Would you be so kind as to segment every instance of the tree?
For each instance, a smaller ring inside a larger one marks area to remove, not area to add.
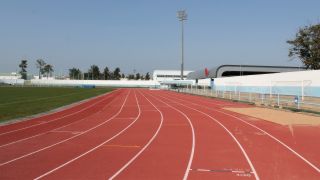
[[[43,69],[46,64],[44,60],[42,59],[37,59],[36,61],[36,65],[39,70],[39,78],[40,80],[43,73],[44,75],[44,70]]]
[[[113,79],[118,80],[121,78],[120,69],[118,66],[114,71],[113,74]]]
[[[135,77],[135,80],[139,80],[140,78],[140,73],[137,73]]]
[[[289,50],[289,57],[298,57],[303,64],[304,64],[307,69],[320,69],[320,24],[316,24],[316,25],[305,26],[305,27],[299,29],[298,33],[296,33],[296,35],[295,39],[286,42],[292,46]]]
[[[150,80],[150,75],[148,71],[145,76],[145,80]]]
[[[84,72],[83,75],[85,80],[89,80],[90,79],[90,75],[89,72]]]
[[[92,75],[91,76],[92,81],[94,79],[95,80],[99,79],[100,73],[99,67],[96,65],[92,65],[90,68],[88,73],[90,74],[88,75]]]
[[[26,72],[27,64],[27,60],[21,60],[21,64],[20,62],[19,67],[21,68],[20,73],[22,77],[22,79],[26,80],[27,78],[27,70]]]
[[[125,78],[125,74],[123,73],[122,72],[121,78],[124,79]]]
[[[111,79],[110,74],[109,68],[107,67],[104,68],[104,74],[103,72],[104,78],[104,80],[108,80]]]
[[[70,79],[81,79],[81,74],[82,76],[80,69],[76,68],[71,68],[73,69],[69,69],[69,75]]]
[[[52,75],[53,70],[54,72],[53,67],[53,66],[49,64],[47,64],[43,67],[43,71],[46,75],[47,79],[48,79],[49,75],[49,73],[51,77]]]
[[[135,78],[136,77],[132,74],[129,74],[127,77],[128,80],[131,80]]]

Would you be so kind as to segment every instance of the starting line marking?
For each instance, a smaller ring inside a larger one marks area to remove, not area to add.
[[[251,171],[240,170],[224,169],[208,169],[197,168],[193,169],[190,169],[190,171],[194,171],[205,172],[225,172],[229,173],[244,174],[253,174],[253,172]]]

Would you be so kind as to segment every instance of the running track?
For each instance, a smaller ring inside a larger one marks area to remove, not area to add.
[[[14,124],[0,126],[0,179],[269,179],[320,179],[320,127],[294,127],[290,128],[225,110],[224,107],[251,107],[247,105],[220,100],[176,93],[168,91],[141,89],[120,89],[79,104],[64,110]]]

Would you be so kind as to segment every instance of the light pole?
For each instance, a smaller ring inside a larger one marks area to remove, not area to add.
[[[185,79],[184,78],[183,76],[184,66],[184,20],[187,20],[187,14],[185,10],[181,10],[177,12],[177,16],[179,20],[181,23],[181,80]]]

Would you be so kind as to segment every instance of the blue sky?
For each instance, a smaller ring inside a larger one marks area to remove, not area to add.
[[[300,66],[299,61],[289,61],[288,54],[289,45],[285,41],[293,38],[299,27],[320,22],[319,0],[229,0],[196,0],[192,1],[172,0],[116,0],[112,1],[76,0],[0,0],[0,72],[11,72],[16,70],[21,59],[27,59],[29,63],[29,72],[33,73],[37,71],[35,65],[36,59],[42,58],[48,63],[53,65],[56,73],[66,73],[69,68],[76,67],[86,71],[92,64],[96,64],[102,69],[106,66],[112,69],[119,66],[124,73],[132,73],[135,68],[137,72],[143,73],[157,69],[180,69],[180,25],[176,17],[176,10],[185,9],[188,14],[188,19],[185,24],[185,69],[194,70],[226,64],[283,65]]]

